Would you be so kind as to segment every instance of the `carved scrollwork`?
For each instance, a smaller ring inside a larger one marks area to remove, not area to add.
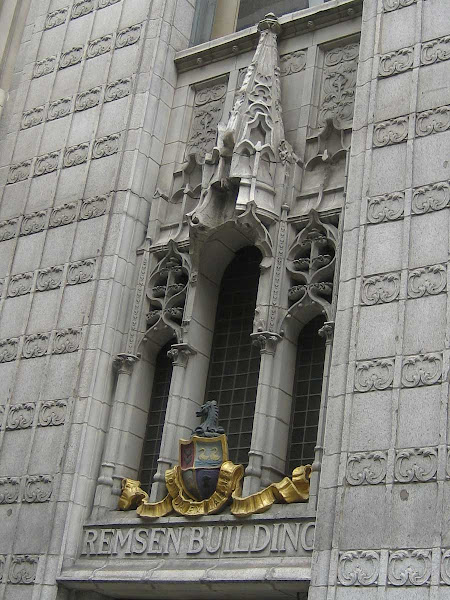
[[[35,358],[43,356],[48,352],[49,345],[50,335],[49,333],[38,333],[25,336],[22,351],[22,357],[27,359],[31,358]]]
[[[33,272],[24,273],[15,275],[10,278],[8,286],[8,291],[7,293],[8,297],[15,297],[27,294],[31,291],[33,282]]]
[[[381,196],[370,198],[369,197],[367,213],[368,222],[376,224],[387,221],[393,221],[402,218],[404,214],[404,205],[405,197],[404,192],[395,192]]]
[[[15,237],[17,233],[19,219],[17,217],[0,222],[0,241],[6,241]]]
[[[63,167],[70,167],[82,164],[87,161],[89,153],[90,144],[89,142],[85,142],[65,149],[63,160]]]
[[[54,70],[56,66],[57,56],[50,56],[36,62],[34,66],[33,73],[33,78],[38,78],[50,74]]]
[[[68,402],[65,398],[60,400],[50,400],[43,403],[39,411],[38,420],[38,425],[42,427],[63,425],[65,422],[66,413],[68,408]]]
[[[36,284],[36,291],[46,291],[55,289],[59,288],[62,282],[63,272],[63,265],[58,265],[39,270],[37,275]]]
[[[384,358],[369,361],[357,362],[355,376],[355,390],[361,392],[365,392],[378,390],[379,391],[387,389],[391,387],[393,383],[394,369],[394,358]]]
[[[67,285],[74,285],[82,283],[87,283],[93,279],[96,263],[96,261],[93,257],[92,259],[87,259],[80,261],[75,262],[69,265],[67,273]]]
[[[416,117],[416,135],[423,137],[435,133],[439,133],[448,130],[450,127],[450,106],[445,106],[418,113]]]
[[[50,29],[61,25],[65,22],[68,12],[68,6],[60,9],[53,11],[47,14],[45,22],[45,29]]]
[[[67,115],[71,112],[72,102],[72,96],[56,100],[50,103],[47,116],[47,120],[54,120],[63,117]]]
[[[131,92],[132,78],[130,77],[126,78],[122,78],[116,81],[110,83],[106,86],[105,91],[104,101],[108,102],[123,98],[127,96]]]
[[[89,58],[93,58],[101,55],[108,52],[112,49],[113,38],[113,34],[108,34],[94,40],[89,41],[87,48],[86,57]]]
[[[72,66],[81,62],[83,57],[83,53],[84,49],[83,46],[76,46],[65,52],[62,52],[60,57],[59,68],[60,69],[66,68]]]
[[[280,57],[280,75],[285,76],[300,72],[305,69],[306,65],[306,60],[307,56],[306,51],[298,50],[293,52],[286,54]]]
[[[35,126],[40,124],[44,121],[45,113],[45,106],[39,106],[32,109],[25,111],[22,116],[21,125],[21,129],[27,129]]]
[[[380,556],[378,552],[370,550],[368,551],[349,551],[341,553],[339,557],[338,572],[338,579],[340,584],[346,586],[368,586],[376,584],[378,579],[380,566]]]
[[[16,359],[18,355],[20,338],[8,338],[6,339],[0,340],[0,363],[10,362]]]
[[[98,105],[100,102],[102,91],[102,86],[97,86],[79,94],[76,96],[74,108],[75,111],[80,111],[92,108]]]
[[[389,553],[388,570],[388,582],[393,585],[398,586],[410,585],[419,586],[428,584],[431,576],[431,550],[397,550]]]
[[[430,65],[438,62],[445,61],[450,59],[450,36],[446,36],[439,39],[433,40],[422,44],[421,51],[421,65]]]
[[[405,387],[413,387],[437,384],[441,380],[443,363],[441,353],[431,353],[408,357],[403,361],[402,374],[402,385]]]
[[[355,486],[365,484],[375,485],[384,481],[386,477],[387,461],[387,456],[386,452],[376,451],[377,452],[355,453],[348,456],[346,477],[349,484]]]
[[[416,3],[418,1],[416,0],[383,0],[383,5],[385,12],[388,12],[409,6]]]
[[[441,293],[446,289],[447,277],[447,273],[446,266],[441,264],[416,269],[410,272],[408,278],[408,296],[412,298],[418,298],[427,295],[435,295]]]
[[[126,28],[122,30],[117,33],[115,45],[116,49],[119,49],[124,47],[135,43],[139,40],[141,33],[141,24],[137,24]]]
[[[437,211],[447,207],[450,201],[450,186],[448,182],[440,182],[437,183],[417,188],[413,190],[412,205],[412,212],[416,214],[424,214],[430,211]]]
[[[51,228],[69,224],[75,221],[77,216],[78,206],[77,202],[71,202],[52,209],[49,220],[49,228]]]
[[[32,234],[37,233],[44,230],[46,226],[47,211],[36,211],[36,212],[25,215],[22,220],[20,232],[20,235],[28,235]]]
[[[0,581],[4,580],[3,579],[3,575],[5,571],[6,560],[6,556],[4,555],[0,555]]]
[[[26,160],[16,164],[11,165],[8,173],[7,180],[6,184],[13,184],[25,180],[29,177],[31,170],[31,160]]]
[[[94,0],[76,0],[73,6],[71,15],[71,19],[75,19],[90,13],[94,10],[95,4]]]
[[[443,583],[450,586],[450,550],[442,550],[441,567],[441,583]]]
[[[112,155],[118,152],[119,149],[120,139],[121,138],[120,133],[116,133],[95,140],[93,145],[92,156],[93,159],[97,159]]]
[[[53,478],[49,475],[37,475],[33,476],[27,476],[25,479],[23,496],[23,500],[28,503],[41,503],[46,502],[50,499],[53,489]]]
[[[375,125],[373,137],[373,143],[375,147],[382,147],[401,143],[407,140],[409,123],[409,117],[405,116],[406,117],[400,117],[382,122]]]
[[[12,584],[20,584],[29,585],[34,583],[36,576],[38,566],[39,558],[38,556],[24,555],[12,555],[9,571],[9,576],[8,581]]]
[[[414,59],[414,47],[408,47],[382,55],[379,60],[379,77],[386,77],[404,72],[412,68]]]
[[[118,2],[122,0],[98,0],[98,7],[99,9],[107,7],[117,3]]]
[[[81,205],[79,219],[84,220],[101,216],[105,214],[108,206],[108,195],[101,195],[89,199],[83,200]]]
[[[36,407],[34,403],[28,402],[26,403],[22,403],[14,404],[10,406],[6,422],[6,429],[9,430],[25,429],[32,426]]]
[[[396,453],[394,470],[395,476],[395,480],[404,483],[409,483],[413,481],[426,482],[436,478],[438,463],[438,452],[436,448],[416,448],[397,451]]]
[[[2,477],[0,480],[0,504],[11,504],[17,502],[19,498],[20,488],[20,478],[16,477]]]
[[[373,276],[363,279],[362,290],[361,296],[363,304],[372,305],[391,302],[398,299],[400,290],[400,273],[397,272],[391,273]]]
[[[40,156],[36,158],[34,169],[34,176],[39,176],[50,173],[57,170],[59,162],[60,150],[52,152]]]
[[[82,332],[81,328],[70,328],[62,330],[56,332],[53,341],[53,354],[59,354],[76,352],[79,348],[81,340],[81,336]]]

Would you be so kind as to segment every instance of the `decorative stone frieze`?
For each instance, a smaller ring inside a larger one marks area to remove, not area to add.
[[[7,558],[6,555],[0,555],[0,583],[3,579],[3,576],[5,571],[6,559]]]
[[[53,345],[52,350],[53,354],[59,354],[76,352],[79,348],[81,340],[82,328],[68,328],[63,330],[55,332],[53,340]]]
[[[60,153],[60,149],[37,157],[35,162],[34,169],[34,176],[39,176],[50,173],[57,170],[59,163]]]
[[[0,504],[10,504],[18,502],[19,498],[20,490],[20,478],[16,477],[2,477],[0,480]]]
[[[105,214],[107,210],[110,199],[110,195],[102,195],[87,199],[82,201],[81,204],[79,216],[79,220],[84,220],[99,217]]]
[[[395,586],[418,586],[429,585],[431,576],[431,569],[432,565],[431,556],[431,550],[427,549],[420,549],[416,550],[398,550],[389,552],[388,567],[388,583]]]
[[[447,270],[445,265],[438,264],[436,265],[419,268],[409,272],[408,277],[408,296],[411,298],[417,298],[429,295],[435,295],[445,291],[447,282]]]
[[[9,408],[6,421],[6,430],[10,430],[25,429],[31,427],[33,423],[36,405],[31,402],[12,404]]]
[[[438,464],[438,452],[437,448],[417,448],[413,449],[396,450],[394,469],[395,480],[404,483],[409,483],[413,481],[424,482],[436,479]]]
[[[84,50],[83,46],[75,46],[69,50],[61,53],[59,64],[59,69],[63,69],[68,67],[73,66],[81,62],[83,58],[83,54]]]
[[[416,0],[383,0],[383,7],[386,13],[387,12],[388,12],[409,6],[416,3],[418,1]]]
[[[63,266],[59,265],[39,270],[37,275],[36,282],[36,291],[46,291],[56,289],[60,287],[62,283],[63,275]]]
[[[54,426],[59,426],[65,424],[66,415],[68,408],[68,399],[61,399],[59,400],[49,400],[42,403],[39,411],[37,424],[41,427]]]
[[[50,121],[56,119],[61,118],[71,113],[72,107],[72,96],[56,100],[50,103],[47,116],[47,120]]]
[[[35,580],[39,561],[39,556],[25,555],[14,555],[11,559],[8,576],[8,582],[11,584],[19,584],[26,585],[33,584]]]
[[[415,214],[424,214],[428,212],[440,210],[449,206],[450,200],[450,187],[449,182],[445,181],[416,188],[413,190],[412,203],[412,212]]]
[[[63,163],[63,167],[67,168],[68,167],[76,166],[82,164],[87,161],[89,153],[90,146],[90,142],[84,142],[71,147],[66,148],[64,152]]]
[[[376,584],[379,576],[380,564],[380,553],[372,550],[364,551],[349,551],[340,553],[338,567],[338,582],[344,586],[370,586]]]
[[[6,339],[0,340],[0,363],[10,362],[16,359],[18,355],[20,338],[8,338]]]
[[[131,45],[135,43],[139,40],[141,32],[141,24],[136,24],[131,26],[117,32],[115,44],[115,48],[118,49]]]
[[[102,86],[98,86],[79,94],[76,96],[74,108],[75,111],[80,111],[95,107],[99,104],[101,99],[102,93]]]
[[[115,133],[95,140],[93,144],[92,155],[92,159],[97,159],[112,155],[118,152],[121,137],[119,133]]]
[[[450,127],[450,106],[444,106],[429,110],[416,114],[416,135],[422,137],[435,133],[439,133],[448,130]]]
[[[377,224],[383,222],[392,221],[403,218],[404,214],[404,208],[405,196],[404,192],[395,192],[368,199],[367,218],[369,223]]]
[[[53,72],[57,64],[57,55],[48,57],[47,57],[35,63],[33,71],[33,78],[38,78],[49,74]]]
[[[43,356],[48,353],[50,338],[50,333],[38,333],[25,336],[24,339],[22,349],[22,357],[27,359],[31,358],[35,358]]]
[[[14,218],[10,219],[0,222],[0,242],[9,240],[13,238],[17,235],[18,231],[19,217]]]
[[[96,263],[96,259],[92,258],[93,259],[87,259],[80,261],[75,262],[70,264],[68,268],[67,275],[67,285],[74,285],[82,283],[87,283],[93,279]]]
[[[45,22],[45,30],[50,29],[61,25],[65,22],[68,12],[68,6],[60,9],[53,11],[47,14]]]
[[[356,391],[363,392],[373,391],[377,390],[381,391],[392,387],[394,372],[394,358],[383,358],[367,361],[363,361],[356,364],[355,379],[354,385]]]
[[[117,3],[121,1],[122,0],[98,0],[98,8],[100,9],[105,8],[112,5]]]
[[[39,475],[29,476],[29,475],[25,477],[24,484],[23,501],[27,503],[42,503],[50,500],[53,489],[53,478],[49,475]]]
[[[75,202],[71,202],[52,209],[50,214],[48,227],[52,228],[72,223],[76,221],[79,205],[79,203]]]
[[[347,467],[346,478],[349,484],[355,486],[366,484],[372,485],[376,485],[386,480],[387,458],[387,452],[375,451],[374,452],[354,453],[349,455],[347,462]]]
[[[379,77],[387,77],[405,72],[412,69],[414,60],[414,47],[408,47],[382,55],[379,60]]]
[[[45,104],[31,109],[24,112],[22,116],[21,125],[21,129],[27,129],[34,126],[41,124],[45,119]]]
[[[439,39],[433,40],[422,44],[421,51],[421,65],[430,65],[438,62],[445,61],[450,59],[450,36],[446,36]]]
[[[280,75],[285,76],[293,74],[300,72],[305,69],[306,65],[307,55],[306,51],[298,50],[293,52],[280,56]]]
[[[94,10],[95,6],[95,0],[76,0],[73,5],[71,15],[71,19],[75,19],[88,14]]]
[[[400,143],[406,141],[408,136],[409,118],[410,117],[404,116],[382,122],[375,125],[373,137],[373,145],[376,147],[383,147]]]
[[[442,374],[443,362],[442,353],[430,353],[407,357],[403,360],[402,371],[402,376],[401,380],[404,387],[415,387],[429,385],[433,385],[440,382]]]
[[[36,233],[43,231],[46,227],[47,223],[47,211],[38,211],[24,215],[21,224],[20,235],[28,235]]]
[[[122,78],[106,85],[104,98],[104,102],[108,102],[123,98],[130,94],[131,90],[132,82],[132,76],[127,78]]]
[[[442,549],[441,566],[441,583],[450,586],[450,550]]]
[[[113,34],[106,34],[106,35],[88,42],[86,53],[86,58],[93,58],[99,56],[108,52],[113,48]]]
[[[366,278],[363,279],[361,295],[362,303],[366,305],[373,305],[391,302],[398,299],[400,291],[400,282],[401,274],[398,272],[377,275]]]
[[[13,184],[25,180],[29,177],[31,170],[31,166],[32,160],[31,159],[20,162],[22,163],[11,164],[6,183],[9,184]]]
[[[69,329],[59,330],[52,332],[46,332],[13,338],[9,338],[0,340],[0,363],[13,361],[19,358],[33,358],[47,353],[59,354],[77,351],[81,340],[82,328],[67,328]],[[47,350],[44,353],[42,349],[45,345],[48,336],[50,343]],[[23,349],[27,341],[28,340],[27,348]]]
[[[27,294],[31,291],[33,283],[33,273],[31,272],[13,275],[9,280],[7,296],[10,297],[15,297]]]

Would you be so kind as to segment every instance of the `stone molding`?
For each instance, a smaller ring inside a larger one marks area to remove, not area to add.
[[[0,504],[12,504],[21,502],[30,503],[44,503],[50,500],[53,490],[53,475],[27,475],[20,477],[4,477],[0,478]]]
[[[29,359],[51,354],[59,354],[76,352],[80,347],[82,332],[82,327],[76,327],[35,334],[6,338],[0,340],[0,363],[9,362],[20,359]]]

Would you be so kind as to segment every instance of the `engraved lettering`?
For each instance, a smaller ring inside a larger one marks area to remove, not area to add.
[[[98,537],[98,531],[94,530],[87,530],[85,534],[84,547],[82,555],[91,555],[96,554],[94,544]]]
[[[131,548],[131,544],[133,539],[133,529],[128,529],[126,535],[122,529],[118,529],[112,543],[111,550],[112,555],[118,555],[118,548],[123,549],[125,546],[125,555],[129,555],[132,554]]]
[[[291,544],[294,550],[296,551],[298,550],[299,534],[299,530],[300,524],[298,523],[295,524],[295,530],[293,530],[290,524],[284,523],[282,525],[282,532],[280,538],[280,552],[286,552],[286,538],[288,537]]]
[[[170,543],[172,543],[174,549],[176,554],[178,555],[180,551],[181,539],[183,529],[181,528],[174,529],[170,528],[167,531],[166,543],[163,554],[170,554],[169,546],[170,548]]]
[[[147,554],[162,554],[162,549],[160,545],[161,542],[160,537],[161,533],[163,536],[166,532],[166,528],[153,528],[150,533],[150,537],[149,538]]]
[[[107,555],[111,554],[111,547],[112,537],[116,531],[113,529],[102,529],[100,533],[99,545],[97,554],[102,555]],[[106,536],[111,536],[109,538]]]
[[[251,552],[260,552],[266,549],[270,541],[270,532],[268,527],[264,525],[255,525],[252,545],[250,549]],[[263,534],[260,538],[260,533],[261,531]],[[278,533],[278,525],[277,527],[277,535]]]
[[[203,539],[204,531],[201,527],[193,527],[191,531],[189,542],[189,547],[186,554],[197,554],[203,550],[204,543]]]

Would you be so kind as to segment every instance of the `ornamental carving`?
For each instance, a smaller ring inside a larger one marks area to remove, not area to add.
[[[50,29],[61,25],[65,22],[68,12],[68,6],[51,12],[47,14],[45,22],[45,30]]]
[[[412,205],[412,212],[415,214],[424,214],[430,211],[437,211],[447,207],[450,201],[450,186],[448,182],[440,182],[437,183],[417,188],[413,190]]]
[[[361,297],[363,305],[373,305],[391,302],[398,299],[400,290],[400,272],[395,272],[386,274],[378,275],[363,279]]]
[[[197,162],[202,163],[206,154],[211,152],[214,148],[217,136],[218,125],[222,118],[227,87],[226,83],[221,83],[196,91],[191,126],[186,149],[186,156],[195,155]]]
[[[361,392],[375,391],[376,390],[380,391],[392,387],[394,374],[394,358],[384,358],[367,361],[357,363],[355,375],[355,390]]]
[[[63,272],[63,265],[58,265],[39,270],[37,275],[36,284],[36,291],[47,291],[59,288],[62,282]]]
[[[89,282],[93,279],[96,263],[96,261],[93,257],[92,259],[87,259],[80,261],[75,262],[69,265],[67,273],[67,285],[72,285]]]
[[[38,333],[26,336],[25,336],[22,349],[22,357],[27,359],[31,358],[35,358],[43,356],[48,352],[50,337],[50,333]]]
[[[99,9],[104,8],[117,3],[118,2],[122,0],[98,0],[98,7]]]
[[[343,47],[335,48],[325,53],[322,92],[318,121],[320,126],[324,126],[331,119],[336,129],[342,129],[346,127],[351,127],[353,117],[355,96],[357,70],[359,51],[359,44],[350,44]]]
[[[30,402],[25,403],[20,403],[11,405],[7,416],[6,425],[6,429],[9,430],[25,429],[31,427],[33,423],[35,411],[35,404]]]
[[[86,55],[87,59],[96,57],[108,52],[112,49],[113,43],[113,34],[108,34],[94,40],[89,41],[87,48]]]
[[[441,293],[446,289],[447,277],[446,265],[438,265],[428,266],[410,271],[408,278],[408,296],[412,298],[417,298],[429,295],[435,295]]]
[[[373,143],[375,147],[382,147],[392,145],[406,141],[408,136],[409,117],[405,116],[386,121],[375,125],[373,137]]]
[[[43,403],[40,408],[38,418],[38,425],[42,427],[63,425],[65,423],[65,419],[68,406],[68,402],[65,398],[60,400],[50,400]]]
[[[414,59],[414,47],[408,47],[380,56],[379,63],[379,77],[386,77],[404,72],[412,68]]]
[[[40,503],[47,502],[51,497],[53,486],[53,480],[51,476],[47,475],[36,475],[34,476],[27,476],[25,479],[23,497],[23,501],[29,503]]]
[[[396,220],[402,218],[404,214],[404,207],[405,197],[404,192],[394,192],[385,195],[371,198],[368,199],[367,218],[369,223],[377,224],[383,222]]]
[[[280,75],[285,76],[300,72],[305,69],[306,66],[307,52],[302,50],[298,50],[293,52],[286,54],[280,57]]]
[[[102,92],[102,86],[98,86],[79,94],[76,96],[74,108],[75,111],[80,111],[95,107],[100,103],[101,96]]]
[[[386,452],[376,451],[375,452],[357,453],[352,454],[348,457],[346,478],[349,484],[355,486],[366,484],[375,485],[385,481],[387,465],[387,456]]]
[[[39,106],[24,112],[22,116],[21,125],[21,129],[27,129],[40,124],[44,121],[45,111],[45,106]]]
[[[19,220],[17,217],[0,222],[0,241],[6,241],[15,237],[17,233],[17,228]]]
[[[371,551],[351,551],[340,553],[338,568],[338,579],[340,584],[346,586],[368,586],[376,584],[378,579],[380,566],[380,556],[378,552]]]
[[[0,480],[0,504],[11,504],[17,502],[19,498],[20,488],[20,478],[14,477],[2,477]]]
[[[441,567],[441,583],[444,583],[446,585],[450,585],[450,550],[442,550]]]
[[[120,133],[111,134],[111,135],[100,138],[94,141],[92,153],[92,158],[95,159],[101,158],[112,155],[118,152],[120,140]]]
[[[141,32],[141,24],[137,24],[126,28],[118,32],[116,37],[115,48],[119,49],[135,43],[139,40]]]
[[[105,89],[105,93],[104,100],[106,102],[113,101],[125,97],[129,94],[131,90],[132,78],[131,77],[127,78],[122,78],[107,85]]]
[[[39,559],[39,556],[23,555],[13,555],[11,561],[9,571],[9,576],[8,581],[12,584],[23,584],[28,585],[34,583],[36,576]]]
[[[108,195],[101,195],[103,196],[98,196],[88,199],[82,201],[79,216],[79,220],[84,220],[101,216],[105,214],[108,206]]]
[[[409,6],[416,3],[418,1],[416,0],[383,0],[383,5],[385,12],[387,12],[395,10]]]
[[[398,550],[389,553],[388,570],[388,581],[391,585],[400,586],[420,586],[429,584],[431,576],[431,550]]]
[[[54,336],[53,343],[53,353],[56,354],[70,353],[75,352],[79,349],[81,338],[82,330],[75,328],[68,328],[68,329],[57,331]]]
[[[4,572],[5,572],[6,556],[4,555],[0,555],[0,581],[2,581]]]
[[[25,160],[23,162],[11,165],[9,171],[7,178],[7,184],[13,184],[25,180],[29,177],[31,170],[31,160]]]
[[[72,102],[72,96],[56,100],[50,103],[47,116],[47,120],[54,120],[63,117],[67,115],[71,112]]]
[[[78,209],[78,205],[76,202],[72,202],[60,206],[55,208],[51,210],[49,221],[49,228],[52,228],[60,226],[69,224],[75,221],[77,216]]]
[[[38,78],[46,75],[51,73],[55,69],[57,61],[57,56],[51,56],[36,62],[34,66],[33,73],[33,78]]]
[[[76,46],[65,52],[61,53],[59,65],[59,69],[67,68],[76,64],[80,63],[83,57],[83,46]]]
[[[20,235],[28,235],[36,233],[43,231],[46,227],[46,223],[47,211],[36,211],[36,212],[25,215],[22,220],[20,232]]]
[[[90,146],[90,142],[85,142],[74,146],[66,148],[64,153],[63,162],[63,167],[69,167],[76,166],[82,164],[87,161]]]
[[[34,169],[34,176],[39,176],[50,173],[57,170],[59,162],[60,152],[61,151],[57,150],[40,156],[36,158]]]
[[[430,135],[430,134],[442,132],[448,130],[450,127],[450,106],[444,106],[438,108],[418,113],[416,117],[416,134],[421,137]]]
[[[425,482],[436,479],[438,464],[438,453],[437,448],[418,448],[402,450],[396,452],[394,470],[395,480],[404,483],[409,483],[414,481]]]
[[[402,373],[402,385],[405,387],[413,387],[437,384],[441,380],[442,372],[442,355],[439,353],[430,353],[428,354],[422,354],[406,358],[403,362]]]
[[[94,10],[95,6],[95,0],[76,0],[73,6],[71,15],[71,19],[75,19],[90,13]]]
[[[8,297],[15,297],[27,294],[31,291],[33,282],[33,272],[27,272],[29,273],[18,274],[11,277],[9,281],[8,289],[7,293]]]
[[[6,339],[0,340],[0,363],[9,362],[14,360],[17,358],[20,338],[8,338]]]
[[[429,65],[450,59],[450,36],[446,36],[439,39],[430,41],[422,44],[421,53],[421,65]]]

